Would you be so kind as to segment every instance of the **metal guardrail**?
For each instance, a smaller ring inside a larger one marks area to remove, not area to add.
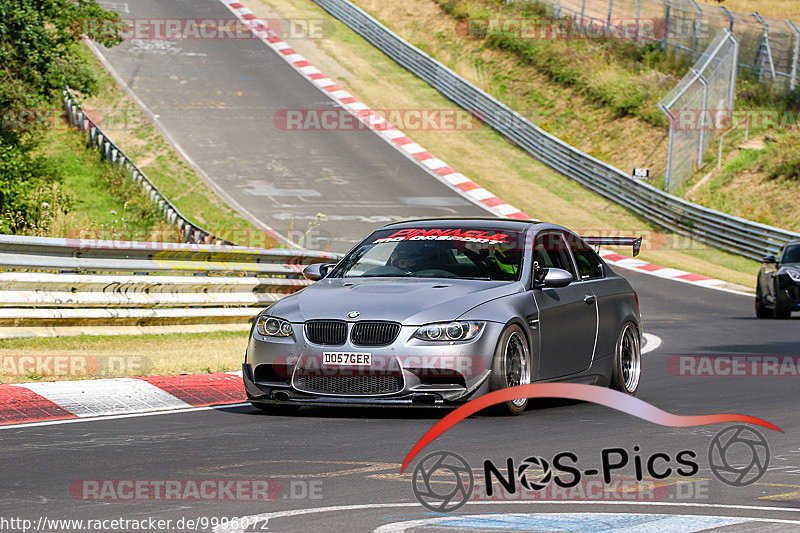
[[[519,114],[409,43],[358,7],[346,0],[313,0],[319,5],[359,34],[391,58],[428,83],[452,101],[469,111],[533,156],[549,166],[602,196],[631,210],[643,218],[671,231],[755,260],[760,260],[764,255],[776,253],[781,245],[787,241],[800,239],[800,234],[747,220],[697,205],[664,192],[629,176],[624,172],[577,149],[541,129]]]
[[[304,266],[319,262],[335,262],[339,257],[330,253],[295,250],[249,248],[236,246],[91,240],[0,235],[0,278],[0,337],[4,336],[2,329],[11,327],[95,325],[145,324],[198,323],[247,323],[264,307],[309,285],[302,275]]]
[[[156,187],[147,176],[102,130],[85,112],[74,99],[71,92],[68,88],[63,91],[64,105],[69,125],[87,133],[87,142],[98,149],[111,164],[118,165],[128,172],[132,180],[141,186],[143,192],[157,207],[169,223],[173,224],[181,231],[184,242],[222,244],[229,245],[234,244],[218,237],[187,219]]]

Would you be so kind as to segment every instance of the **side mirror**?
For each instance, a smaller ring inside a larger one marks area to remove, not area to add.
[[[307,279],[311,281],[317,281],[323,278],[327,275],[329,271],[334,265],[327,263],[315,263],[304,268],[303,272],[303,276]]]
[[[567,286],[573,281],[573,277],[571,273],[562,269],[554,268],[550,268],[546,269],[540,269],[535,275],[535,288],[558,288]]]
[[[764,256],[763,261],[764,263],[773,264],[777,262],[776,256],[771,254]]]

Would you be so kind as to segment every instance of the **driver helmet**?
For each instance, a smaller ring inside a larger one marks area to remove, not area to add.
[[[513,275],[516,275],[518,271],[520,260],[520,250],[516,249],[512,247],[496,246],[493,254],[494,260],[500,270],[505,273]]]

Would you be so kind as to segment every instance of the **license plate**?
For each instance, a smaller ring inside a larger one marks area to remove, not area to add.
[[[342,366],[371,366],[371,353],[337,352],[323,352],[323,365]]]

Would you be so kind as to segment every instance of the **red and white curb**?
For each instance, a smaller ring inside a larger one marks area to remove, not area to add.
[[[0,385],[0,427],[31,423],[71,420],[172,411],[240,403],[247,401],[240,372],[192,375],[155,376],[138,378],[123,378]]]
[[[742,295],[753,296],[752,294],[738,289],[739,286],[722,280],[673,268],[653,264],[642,260],[621,255],[609,250],[599,249],[599,255],[609,264],[637,272],[671,280]]]
[[[252,33],[260,39],[302,75],[340,106],[348,111],[362,123],[437,179],[467,199],[498,216],[528,220],[536,219],[505,202],[486,189],[480,186],[436,157],[351,94],[343,89],[293,49],[238,0],[220,0],[244,24],[250,28]],[[649,263],[641,260],[620,255],[608,250],[599,250],[602,258],[613,265],[658,277],[739,294],[751,295],[745,292],[731,288],[729,283],[718,279]]]
[[[340,106],[349,112],[362,123],[431,175],[470,201],[498,216],[516,218],[529,220],[533,218],[500,199],[462,174],[457,172],[443,161],[437,158],[351,94],[343,89],[333,80],[326,76],[275,34],[268,26],[237,0],[219,0],[227,7],[260,39],[302,75]]]

